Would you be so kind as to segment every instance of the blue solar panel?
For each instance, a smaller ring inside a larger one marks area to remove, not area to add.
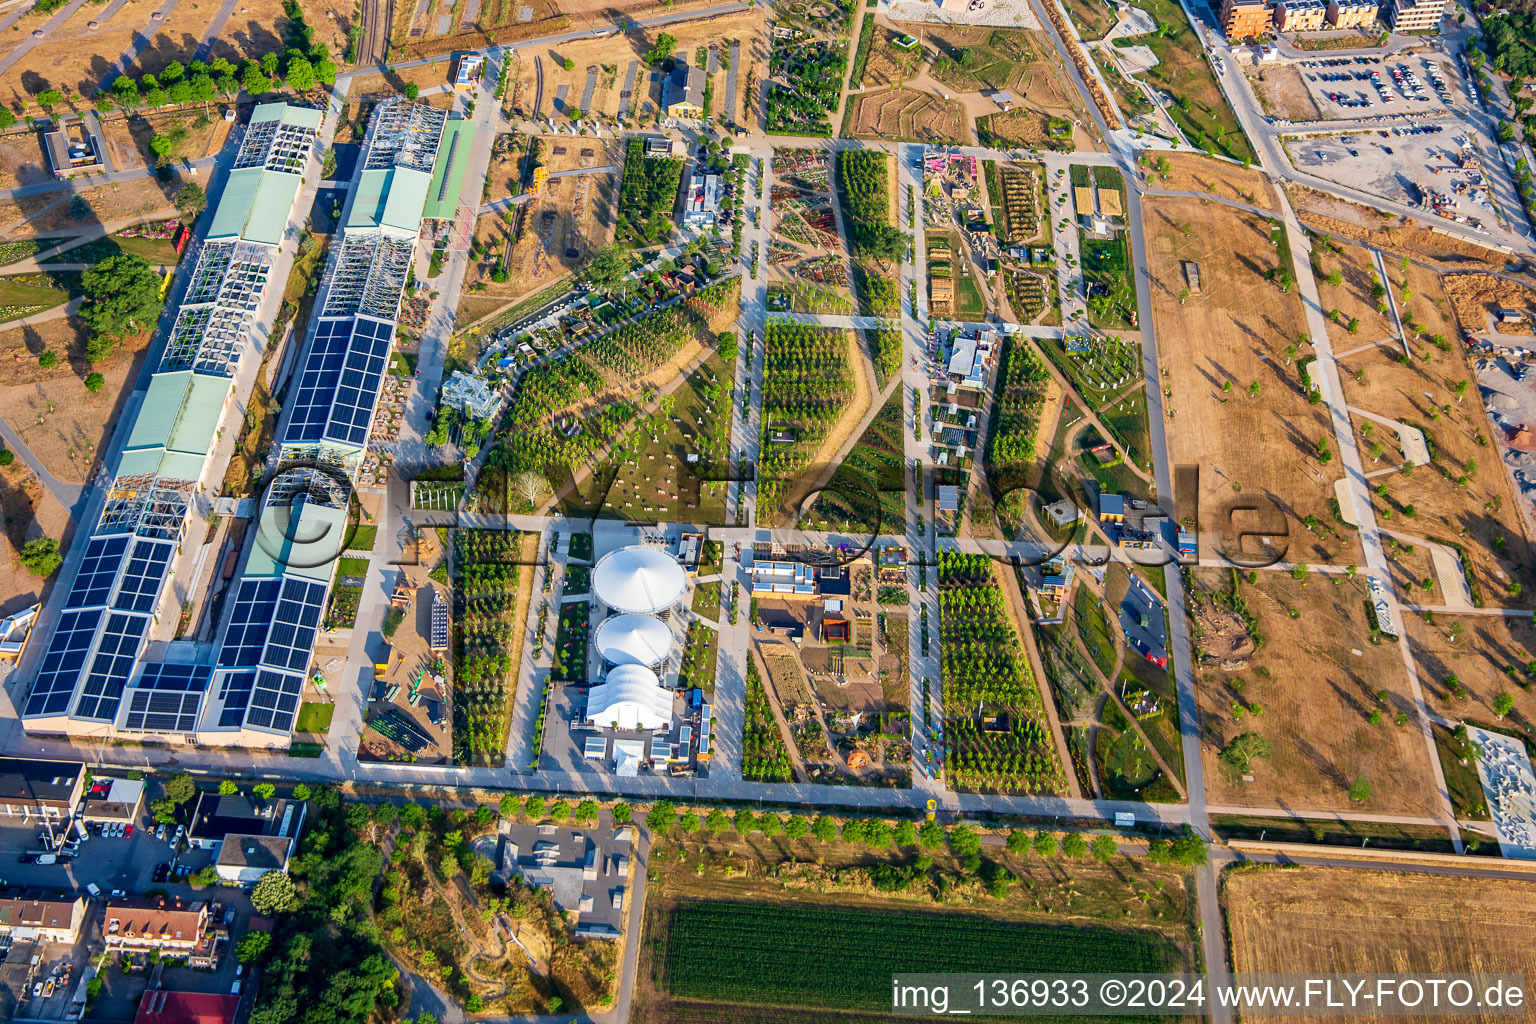
[[[288,578],[283,580],[282,591],[260,663],[265,666],[302,672],[307,670],[325,599],[326,584]]]
[[[131,674],[150,621],[147,617],[113,612],[108,619],[75,710],[76,717],[98,720],[115,719],[123,689]]]
[[[52,637],[23,712],[27,716],[60,714],[66,711],[76,682],[81,676],[97,627],[105,613],[101,608],[84,611],[64,611]]]
[[[393,324],[358,316],[345,364],[335,395],[325,436],[329,440],[360,446],[366,442],[370,421],[376,404],[390,349],[394,328]]]
[[[204,696],[209,684],[213,669],[209,665],[148,663],[129,691],[129,707],[124,723],[125,730],[140,732],[194,732]]]
[[[113,609],[141,612],[153,612],[176,545],[170,542],[141,539],[135,544],[117,594],[112,603]]]
[[[247,726],[286,732],[291,731],[298,707],[304,679],[302,675],[264,669],[258,672],[249,710],[246,717]]]
[[[223,675],[217,697],[223,702],[218,725],[222,728],[240,727],[243,723],[255,682],[256,674],[255,670],[243,670]]]
[[[79,571],[72,585],[65,607],[73,609],[105,604],[125,559],[129,534],[91,538]]]
[[[347,358],[347,351],[353,325],[352,318],[319,320],[314,341],[299,377],[294,399],[290,404],[292,415],[285,429],[284,444],[319,441],[325,432],[326,425]]]
[[[216,663],[222,667],[250,667],[258,663],[272,623],[282,582],[280,579],[243,579],[238,587],[228,629]]]

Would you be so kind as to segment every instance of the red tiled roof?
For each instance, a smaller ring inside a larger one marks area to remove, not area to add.
[[[145,993],[133,1024],[232,1024],[239,1004],[239,996],[226,994],[192,993],[157,990]]]

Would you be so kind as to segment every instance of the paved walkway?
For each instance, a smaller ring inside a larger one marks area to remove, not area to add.
[[[0,419],[0,435],[6,446],[17,453],[32,470],[46,490],[67,510],[72,514],[84,491],[81,485],[60,480],[52,474],[15,431],[5,419]]]

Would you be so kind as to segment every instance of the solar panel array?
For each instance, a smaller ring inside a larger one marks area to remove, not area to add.
[[[291,732],[296,715],[304,680],[303,675],[262,668],[257,672],[255,684],[245,722],[246,726],[284,732]]]
[[[106,613],[102,608],[85,610],[65,611],[60,618],[23,711],[28,716],[61,714],[67,710],[75,686],[87,661],[97,628]]]
[[[291,418],[285,430],[283,444],[301,444],[325,441],[360,447],[365,443],[387,363],[395,325],[366,317],[357,316],[344,319],[321,319],[299,380]]]
[[[255,682],[256,674],[255,670],[246,669],[222,674],[218,694],[219,700],[223,702],[218,723],[219,728],[238,728],[243,724]]]
[[[111,607],[117,610],[152,613],[157,602],[161,586],[166,578],[175,547],[171,542],[143,539],[139,539],[134,546]]]
[[[237,588],[229,623],[217,661],[218,666],[230,668],[254,667],[260,660],[276,610],[282,580],[276,579],[241,579]]]
[[[103,537],[93,537],[88,543],[86,552],[65,604],[65,609],[71,609],[105,605],[118,574],[124,563],[130,535],[120,534]]]
[[[260,661],[262,665],[278,669],[305,672],[308,667],[326,596],[326,584],[294,578],[283,579],[282,588],[266,646]]]
[[[135,732],[191,732],[196,729],[198,716],[213,673],[212,666],[185,664],[147,663],[139,679],[134,682],[129,692],[129,702],[123,728]]]
[[[90,720],[111,721],[116,717],[122,692],[132,672],[150,623],[149,617],[114,612],[109,615],[74,712],[74,716]]]

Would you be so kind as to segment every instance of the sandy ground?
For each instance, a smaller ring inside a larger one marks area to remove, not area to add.
[[[181,185],[175,178],[164,187],[152,179],[145,178],[123,183],[110,183],[70,193],[48,193],[0,202],[0,237],[10,238],[27,237],[39,232],[53,232],[87,228],[104,223],[135,217],[152,218],[176,216],[176,211],[170,198]]]
[[[1326,318],[1335,309],[1341,314],[1337,320],[1329,319],[1328,332],[1336,354],[1346,352],[1370,341],[1389,338],[1394,346],[1397,342],[1396,331],[1389,315],[1379,314],[1377,303],[1371,293],[1373,278],[1377,277],[1375,262],[1368,251],[1353,245],[1338,243],[1336,252],[1321,242],[1314,244],[1314,268],[1322,309]],[[1328,283],[1327,276],[1337,271],[1343,276],[1338,286]],[[1361,321],[1356,333],[1350,334],[1347,325],[1353,317]]]
[[[1522,284],[1488,274],[1461,274],[1446,276],[1444,286],[1450,298],[1455,315],[1466,332],[1483,333],[1495,329],[1501,334],[1527,336],[1536,335],[1536,291]],[[1512,308],[1522,313],[1525,319],[1510,323],[1495,323],[1497,311],[1503,308]]]
[[[1536,921],[1530,881],[1462,878],[1298,866],[1289,870],[1237,870],[1224,876],[1223,899],[1230,936],[1234,972],[1379,971],[1408,972],[1512,972],[1529,974],[1536,966],[1536,948],[1527,940]],[[1339,1015],[1330,1019],[1353,1022],[1380,1018]],[[1469,1022],[1505,1019],[1488,1015],[1458,1018]],[[1284,1020],[1244,1012],[1244,1020]]]
[[[1172,419],[1167,429],[1173,463],[1200,466],[1199,512],[1202,528],[1226,537],[1264,523],[1266,533],[1289,532],[1289,560],[1318,563],[1358,561],[1359,543],[1353,536],[1324,536],[1305,528],[1301,521],[1310,514],[1327,523],[1334,482],[1343,472],[1337,459],[1322,466],[1313,455],[1315,442],[1333,433],[1323,407],[1308,405],[1294,364],[1285,365],[1285,351],[1306,329],[1299,298],[1263,276],[1278,264],[1265,219],[1199,200],[1153,198],[1145,203],[1154,321],[1163,340],[1163,385]],[[1183,261],[1198,263],[1204,289],[1181,305],[1177,298],[1184,287]],[[1251,538],[1247,547],[1260,561],[1278,560],[1285,542],[1279,539],[1270,548]],[[1248,397],[1248,386],[1256,380],[1262,389],[1259,398]],[[1227,510],[1241,507],[1271,511],[1230,515]],[[1234,385],[1230,394],[1220,390],[1228,380]]]
[[[1429,814],[1437,806],[1428,754],[1420,731],[1411,723],[1399,726],[1392,720],[1399,710],[1413,715],[1412,697],[1400,653],[1392,642],[1369,643],[1364,580],[1342,580],[1337,586],[1315,574],[1300,583],[1284,573],[1268,572],[1241,589],[1265,642],[1253,655],[1208,664],[1213,658],[1200,658],[1196,668],[1204,767],[1212,804],[1342,811],[1352,808],[1376,813]],[[1241,635],[1240,621],[1216,632],[1207,616],[1212,591],[1230,587],[1228,572],[1204,569],[1196,575],[1204,609],[1192,612],[1194,644],[1214,649],[1234,631]],[[1271,740],[1272,759],[1251,762],[1252,783],[1220,762],[1219,753],[1235,736],[1254,730]],[[1367,778],[1374,792],[1363,808],[1349,800],[1348,789],[1357,778]],[[1367,716],[1381,706],[1383,722],[1372,726]],[[1387,706],[1379,705],[1376,693],[1388,690]],[[1251,706],[1260,705],[1263,714],[1252,715]]]
[[[0,407],[5,408],[7,421],[55,477],[72,483],[86,482],[96,456],[114,428],[132,381],[136,380],[144,352],[142,343],[136,351],[126,345],[107,360],[90,367],[107,379],[102,391],[92,394],[83,387],[82,378],[63,360],[44,378],[27,383],[0,388]]]
[[[46,536],[61,540],[61,546],[67,546],[70,523],[69,513],[41,485],[34,474],[18,458],[11,466],[0,468],[0,504],[4,517],[4,539],[0,539],[0,615],[8,615],[38,602],[46,592],[47,582],[32,574],[21,565],[18,555],[19,548],[34,537]]]
[[[1290,186],[1287,191],[1300,219],[1305,227],[1368,243],[1389,253],[1410,255],[1414,259],[1447,269],[1466,269],[1481,267],[1497,271],[1503,269],[1509,259],[1503,253],[1431,231],[1408,219],[1366,207],[1307,189]]]
[[[1459,615],[1438,614],[1428,623],[1421,614],[1405,614],[1406,633],[1433,710],[1451,721],[1464,719],[1494,725],[1505,731],[1530,730],[1536,721],[1536,697],[1524,685],[1532,678],[1525,669],[1536,657],[1536,626],[1524,618],[1482,615]],[[1505,691],[1515,698],[1515,711],[1500,724],[1492,708],[1493,698]],[[1467,694],[1464,700],[1453,695],[1447,681],[1452,675]],[[1508,665],[1516,669],[1513,677],[1505,672]]]
[[[1298,121],[1315,120],[1322,116],[1318,106],[1307,89],[1300,71],[1289,65],[1273,65],[1255,66],[1241,65],[1265,111],[1284,120]]]
[[[1143,176],[1151,187],[1175,191],[1189,191],[1243,202],[1266,210],[1278,210],[1272,188],[1265,177],[1258,171],[1192,154],[1162,153],[1152,162],[1142,161]]]

